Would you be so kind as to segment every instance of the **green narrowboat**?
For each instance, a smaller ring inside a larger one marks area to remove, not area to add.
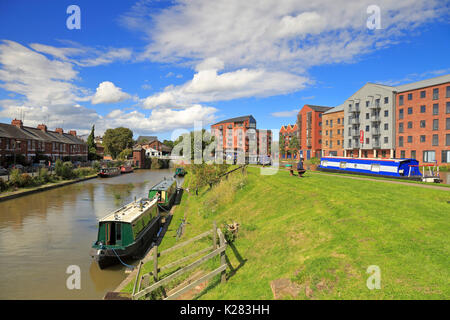
[[[99,220],[98,233],[97,240],[93,243],[90,254],[97,262],[100,268],[103,269],[111,265],[117,264],[126,259],[138,259],[147,251],[153,239],[159,231],[161,224],[157,198],[141,198],[118,209]]]
[[[158,204],[165,209],[170,209],[173,203],[175,196],[177,192],[177,183],[175,179],[173,178],[166,179],[166,178],[151,188],[147,197],[152,198],[158,195]]]
[[[183,168],[181,167],[177,167],[179,168],[176,168],[175,172],[174,177],[178,176],[182,177],[185,176],[186,172],[187,171]]]

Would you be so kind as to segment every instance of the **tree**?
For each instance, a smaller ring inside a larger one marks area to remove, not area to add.
[[[89,135],[87,140],[88,152],[88,159],[91,160],[96,160],[97,156],[96,150],[95,135],[94,131],[95,129],[95,125],[93,125],[91,131],[90,135]]]
[[[163,144],[171,148],[175,147],[174,146],[174,142],[170,140],[165,140],[164,139]]]
[[[113,129],[107,129],[103,137],[103,144],[105,149],[105,153],[109,154],[115,160],[119,154],[124,150],[128,148],[132,149],[133,143],[133,133],[130,129],[121,127]]]
[[[285,142],[285,137],[280,131],[279,136],[279,151],[281,155],[285,154],[286,151],[285,150],[286,145]]]
[[[133,150],[131,148],[127,148],[123,150],[119,153],[118,158],[124,160],[126,160],[132,156]]]
[[[290,142],[289,143],[289,147],[293,155],[297,154],[300,148],[299,142],[297,136],[294,134],[291,138]]]
[[[190,139],[191,149],[191,158],[189,159],[194,160],[195,151],[196,149],[199,154],[200,150],[200,145],[196,145],[194,140],[194,136],[195,132],[193,131],[188,134],[185,134],[181,136],[174,141],[173,145],[176,146],[181,143],[182,146],[184,143],[184,138]],[[201,136],[201,155],[203,156],[204,151],[210,144],[214,142],[215,138],[214,136],[210,137],[210,133],[204,129],[202,129]],[[185,156],[184,155],[183,150],[182,149],[181,155]]]

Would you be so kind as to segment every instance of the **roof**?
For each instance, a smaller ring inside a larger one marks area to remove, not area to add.
[[[142,143],[140,142],[147,141],[149,143],[154,141],[157,140],[158,140],[156,136],[139,136],[137,140],[137,143]]]
[[[167,151],[168,152],[172,151],[172,148],[166,145],[162,144],[161,147],[161,151],[165,151],[165,152]]]
[[[344,111],[344,104],[341,104],[341,105],[334,107],[325,112],[324,113],[324,114],[328,114],[338,112]]]
[[[176,182],[176,180],[172,178],[167,179],[163,180],[151,188],[151,190],[165,190],[169,189],[171,185],[175,182]]]
[[[307,106],[313,110],[317,112],[324,112],[332,108],[333,107],[323,106],[311,105],[307,104],[306,106]]]
[[[248,119],[249,119],[249,122],[256,122],[255,118],[251,115],[245,115],[247,116],[242,116],[228,119],[218,122],[212,125],[219,125],[217,124],[227,123],[242,122]],[[253,119],[253,121],[250,120]]]
[[[398,92],[402,92],[407,91],[428,87],[450,82],[450,74],[440,76],[428,79],[415,82],[398,86],[394,87]]]
[[[141,198],[126,205],[110,213],[104,217],[99,220],[100,222],[111,221],[118,221],[122,222],[131,223],[141,216],[143,214],[147,212],[155,205],[157,204],[158,199],[156,198],[151,199],[145,198]],[[141,201],[142,203],[142,211],[141,208]]]

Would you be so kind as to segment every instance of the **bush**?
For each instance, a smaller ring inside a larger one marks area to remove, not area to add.
[[[55,164],[55,169],[56,175],[66,180],[71,179],[72,179],[74,175],[73,170],[73,164],[70,162],[64,162],[64,163],[60,160],[58,159]]]
[[[0,192],[2,192],[8,190],[9,187],[7,182],[6,182],[2,179],[0,177]]]

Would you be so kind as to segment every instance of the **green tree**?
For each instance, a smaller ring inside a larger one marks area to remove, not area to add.
[[[95,134],[95,125],[93,125],[91,131],[91,132],[87,139],[88,153],[88,159],[91,160],[95,160],[97,157],[96,151]]]
[[[285,136],[281,133],[279,133],[279,149],[280,155],[281,155],[285,154],[285,146],[286,148],[285,140]]]
[[[132,156],[132,150],[131,148],[127,148],[123,150],[122,150],[118,156],[119,159],[126,160],[130,157]]]
[[[191,148],[191,158],[189,159],[194,160],[195,150],[200,151],[200,144],[195,144],[194,136],[195,132],[193,131],[188,134],[185,134],[181,136],[174,141],[173,145],[176,146],[181,143],[183,146],[184,142],[184,138],[190,139]],[[204,129],[202,129],[201,136],[201,154],[203,155],[204,150],[212,143],[214,142],[215,138],[214,136],[211,137],[209,132]],[[184,155],[184,150],[182,150],[181,155]]]
[[[115,160],[119,154],[124,150],[128,148],[132,149],[133,143],[133,133],[130,129],[121,127],[113,129],[107,129],[103,137],[103,144],[105,149],[105,153],[109,154]]]
[[[296,135],[293,135],[290,140],[289,145],[290,150],[291,148],[291,154],[295,155],[299,151],[300,147],[298,139]]]
[[[164,139],[163,144],[171,148],[175,147],[174,146],[174,142],[170,140],[165,140]]]

